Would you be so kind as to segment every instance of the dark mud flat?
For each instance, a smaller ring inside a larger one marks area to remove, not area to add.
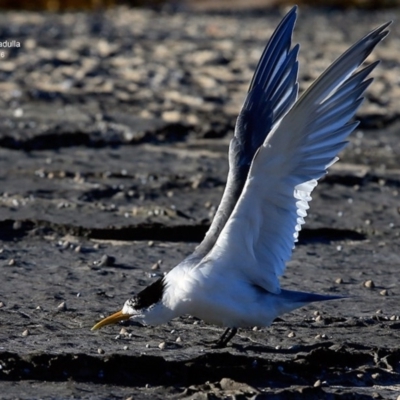
[[[194,248],[206,231],[222,193],[227,172],[227,149],[235,120],[260,52],[282,15],[278,12],[219,15],[182,13],[170,14],[117,8],[104,14],[45,15],[30,13],[0,15],[0,40],[19,40],[22,48],[9,49],[0,63],[0,397],[7,399],[52,399],[69,398],[100,399],[182,398],[293,399],[397,399],[400,393],[400,281],[399,200],[400,180],[399,101],[398,74],[400,62],[398,23],[393,26],[391,36],[370,57],[383,59],[359,116],[361,124],[338,163],[314,191],[310,216],[282,281],[284,287],[347,295],[347,299],[305,308],[281,317],[270,327],[241,330],[228,349],[212,350],[207,345],[223,331],[188,316],[159,327],[113,326],[94,333],[89,328],[103,316],[118,310],[128,297],[170,269]],[[302,9],[294,41],[300,41],[302,90],[347,46],[372,28],[389,19],[399,20],[398,12],[332,12]]]

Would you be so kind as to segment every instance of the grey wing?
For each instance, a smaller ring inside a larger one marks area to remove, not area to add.
[[[279,277],[283,274],[286,264],[290,257],[311,201],[311,193],[317,184],[317,180],[326,174],[327,169],[336,161],[338,152],[346,146],[346,139],[358,124],[350,121],[363,100],[363,94],[372,81],[368,76],[376,66],[376,62],[360,70],[360,66],[379,42],[388,35],[388,22],[367,35],[348,50],[321,75],[307,90],[267,138],[254,157],[244,189],[232,214],[207,257],[214,271],[237,276],[276,294],[280,292]]]
[[[293,7],[281,22],[273,34],[263,52],[250,85],[249,90],[236,123],[235,132],[229,146],[229,171],[226,186],[221,201],[211,225],[204,239],[192,254],[191,259],[203,258],[213,247],[220,233],[230,216],[244,187],[251,163],[257,150],[262,144],[269,133],[290,109],[296,101],[298,94],[298,64],[297,57],[299,48],[298,44],[291,50],[291,39],[297,15],[297,7]]]

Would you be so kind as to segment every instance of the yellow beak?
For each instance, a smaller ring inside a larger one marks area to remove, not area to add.
[[[120,321],[127,320],[130,318],[130,314],[123,314],[122,311],[118,311],[118,312],[111,315],[107,317],[100,321],[91,328],[92,331],[99,329],[107,325],[111,324],[115,324]]]

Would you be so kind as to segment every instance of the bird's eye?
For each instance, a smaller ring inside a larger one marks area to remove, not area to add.
[[[136,296],[132,297],[132,298],[128,300],[128,303],[129,307],[136,309],[138,308],[138,298],[139,297]]]

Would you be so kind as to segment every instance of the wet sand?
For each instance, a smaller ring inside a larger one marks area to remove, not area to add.
[[[0,253],[0,375],[3,399],[113,398],[185,398],[322,399],[396,399],[400,392],[400,329],[399,154],[399,27],[394,24],[391,35],[368,60],[382,59],[358,116],[361,123],[339,161],[314,191],[309,217],[281,283],[286,288],[349,296],[343,300],[314,305],[283,316],[270,327],[241,330],[227,349],[213,350],[208,346],[223,330],[188,316],[159,327],[113,326],[94,333],[89,328],[102,317],[119,309],[125,300],[178,263],[203,238],[222,193],[227,173],[227,149],[237,115],[264,44],[283,15],[278,12],[227,14],[158,13],[120,8],[101,14],[68,14],[4,13],[0,17],[3,38],[21,41],[21,48],[10,48],[0,63]],[[372,28],[389,19],[400,19],[396,12],[332,12],[301,9],[293,43],[301,42],[300,75],[302,91],[342,51]]]

